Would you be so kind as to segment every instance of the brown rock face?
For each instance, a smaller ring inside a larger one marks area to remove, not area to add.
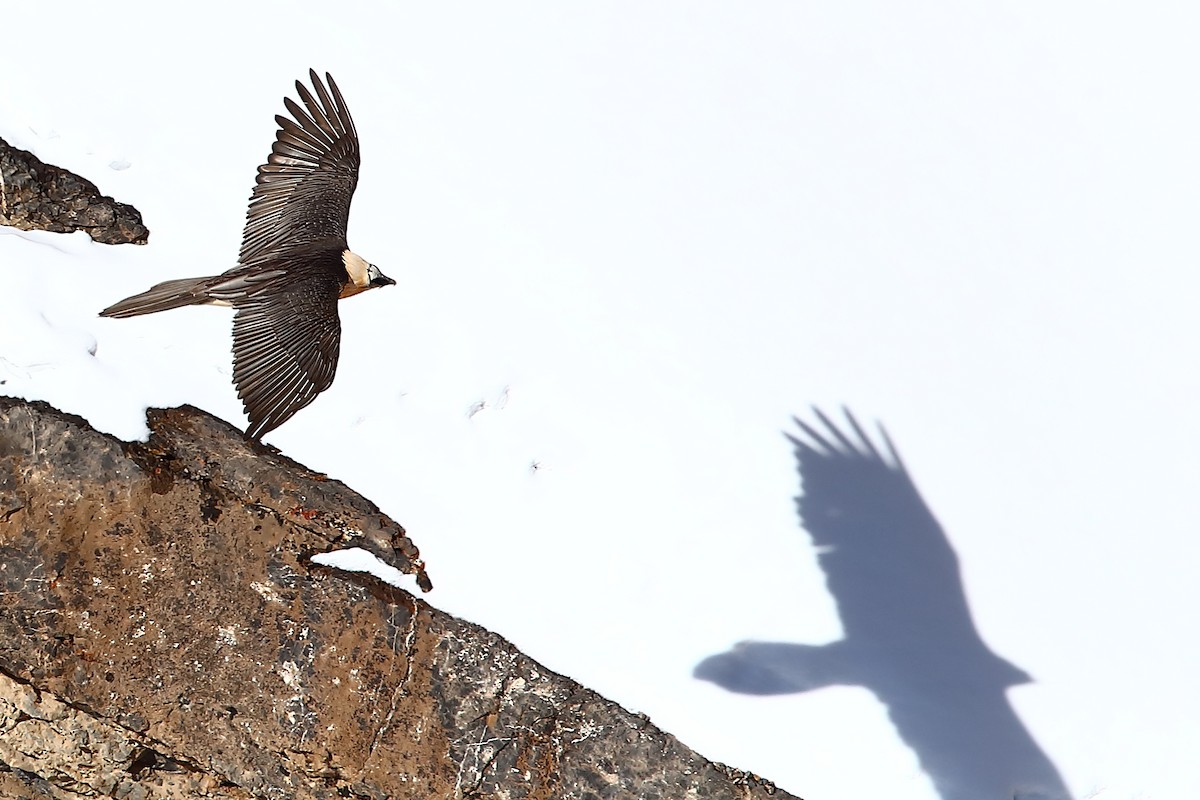
[[[760,779],[708,762],[648,722],[527,658],[504,640],[372,578],[312,565],[310,554],[359,545],[430,586],[416,548],[401,527],[349,489],[243,438],[235,428],[191,408],[152,411],[149,443],[125,443],[92,430],[84,421],[40,404],[0,397],[0,797],[429,798],[743,798],[786,795]]]
[[[149,234],[139,212],[133,207],[101,194],[95,184],[64,169],[44,163],[29,152],[13,147],[0,138],[0,224],[27,230],[43,230],[62,233],[85,230],[94,241],[107,244],[146,244]]]

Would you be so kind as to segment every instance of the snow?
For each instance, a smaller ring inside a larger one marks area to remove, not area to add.
[[[1192,40],[1200,12],[1185,4],[1047,2],[637,3],[204,3],[189,13],[157,4],[61,2],[52,14],[32,2],[5,9],[7,81],[0,83],[0,137],[87,177],[143,212],[152,239],[141,248],[0,228],[0,392],[46,400],[124,439],[146,436],[144,407],[190,403],[244,427],[230,375],[230,311],[197,307],[129,320],[98,319],[98,309],[168,278],[216,274],[234,265],[255,167],[266,157],[283,97],[311,66],[337,77],[361,133],[364,163],[349,230],[352,246],[399,283],[342,304],[343,348],[335,386],[266,439],[300,462],[344,481],[406,526],[430,567],[433,605],[496,630],[535,658],[639,712],[709,757],[760,773],[802,797],[929,800],[935,793],[871,694],[847,687],[767,699],[730,694],[690,676],[695,663],[746,638],[818,644],[841,636],[836,611],[796,514],[790,415],[847,405],[863,422],[882,421],[958,553],[976,625],[992,649],[1037,679],[1008,693],[1024,722],[1078,796],[1120,800],[1197,796],[1200,647],[1194,635],[1200,494],[1196,292],[1200,57]]]

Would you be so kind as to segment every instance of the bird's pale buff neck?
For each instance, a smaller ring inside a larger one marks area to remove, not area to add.
[[[344,286],[339,296],[343,298],[357,294],[370,288],[369,262],[348,249],[343,251],[343,263],[350,281]]]

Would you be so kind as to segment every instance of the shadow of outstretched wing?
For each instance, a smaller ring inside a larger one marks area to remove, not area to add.
[[[1030,681],[1028,674],[991,652],[976,630],[967,603],[956,554],[916,488],[885,430],[879,428],[880,449],[847,410],[847,431],[814,408],[819,427],[796,419],[801,433],[789,436],[798,461],[802,492],[797,501],[801,524],[810,534],[845,632],[842,640],[824,645],[747,641],[699,663],[693,674],[735,692],[759,695],[805,692],[834,684],[867,687],[885,704],[900,737],[913,749],[944,800],[979,800],[989,798],[1069,798],[1058,772],[1018,719],[1005,694],[1009,687]]]

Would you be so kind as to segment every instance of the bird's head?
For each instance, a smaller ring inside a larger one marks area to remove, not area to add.
[[[379,287],[389,285],[395,285],[396,281],[385,275],[373,264],[368,264],[367,275],[370,287]]]
[[[390,285],[395,285],[395,281],[382,273],[378,267],[347,249],[343,252],[342,259],[349,281],[345,284],[340,296],[344,298],[374,288]]]

